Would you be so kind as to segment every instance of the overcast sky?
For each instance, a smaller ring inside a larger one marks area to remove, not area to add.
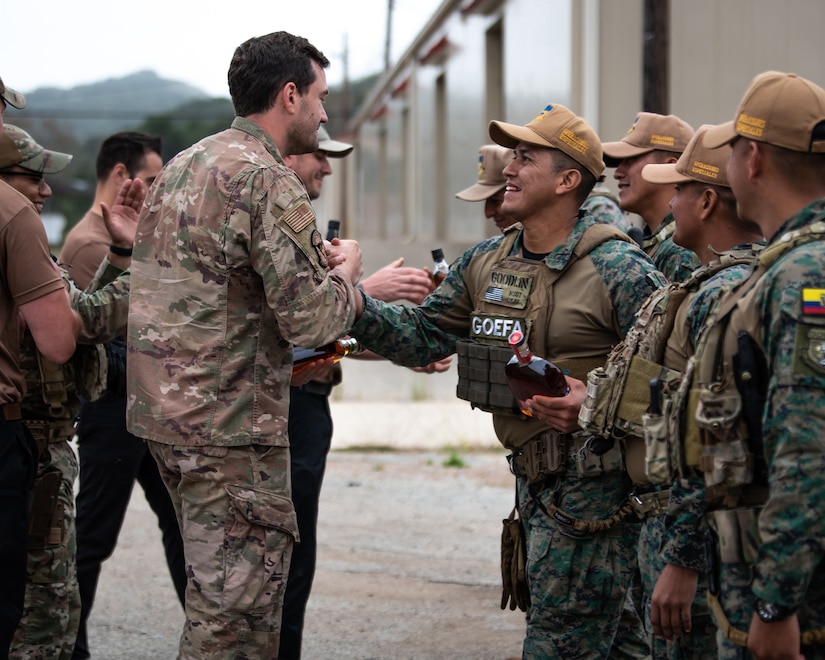
[[[358,78],[383,69],[388,0],[167,0],[139,0],[130,4],[109,0],[36,0],[31,4],[23,0],[4,0],[0,6],[0,23],[5,27],[0,42],[0,75],[9,86],[25,93],[43,86],[65,88],[150,69],[161,76],[190,83],[213,96],[228,96],[226,73],[235,47],[250,37],[284,29],[308,39],[332,61],[326,77],[331,86],[344,79],[343,46],[348,42],[350,79]],[[403,54],[443,0],[395,0],[391,40],[393,62]]]

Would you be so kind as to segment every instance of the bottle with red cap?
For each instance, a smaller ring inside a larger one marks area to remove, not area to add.
[[[505,373],[510,387],[524,414],[531,415],[523,406],[523,402],[535,396],[559,397],[567,394],[569,390],[564,374],[556,365],[543,358],[533,355],[528,346],[523,331],[514,331],[507,340],[515,353],[505,367]]]

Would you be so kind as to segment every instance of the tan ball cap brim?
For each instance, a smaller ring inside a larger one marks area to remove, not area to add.
[[[677,171],[675,162],[666,164],[646,164],[641,173],[644,180],[650,183],[659,184],[674,184],[690,182],[692,179]]]
[[[485,201],[500,191],[505,187],[505,183],[494,185],[490,185],[477,183],[455,194],[455,197],[464,201],[474,202]]]
[[[703,144],[706,148],[715,149],[733,141],[738,135],[736,130],[734,121],[730,121],[709,129],[705,134],[703,138]]]

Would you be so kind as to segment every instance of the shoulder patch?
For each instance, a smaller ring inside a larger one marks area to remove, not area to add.
[[[797,324],[794,350],[793,371],[795,375],[810,375],[825,376],[825,327],[801,324]]]
[[[310,204],[307,200],[303,200],[298,205],[293,208],[284,216],[283,221],[286,224],[297,233],[299,233],[313,222],[315,218],[314,212]]]
[[[825,315],[825,288],[803,288],[802,293],[802,311],[804,316],[819,315]]]

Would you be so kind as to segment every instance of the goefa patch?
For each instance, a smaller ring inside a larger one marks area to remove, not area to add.
[[[529,295],[533,282],[533,276],[522,272],[510,271],[502,269],[494,269],[490,272],[487,285],[483,297],[484,301],[498,304],[517,309],[523,309],[527,307]]]
[[[316,251],[320,265],[324,268],[328,268],[328,260],[325,249],[324,241],[322,236],[317,229],[312,232],[310,239],[312,245]]]
[[[472,314],[470,321],[470,336],[473,338],[482,338],[488,341],[494,340],[495,341],[507,342],[509,337],[513,332],[518,330],[527,336],[527,322],[523,319],[476,314]]]

